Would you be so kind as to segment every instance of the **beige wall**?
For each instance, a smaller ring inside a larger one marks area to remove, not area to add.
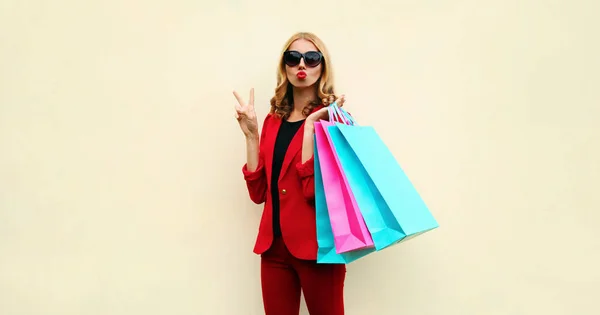
[[[349,265],[347,285],[347,314],[462,315],[531,314],[596,314],[600,295],[600,198],[597,194],[600,174],[600,70],[597,14],[600,10],[598,1],[472,1],[257,1],[117,1],[30,1],[2,0],[0,12],[0,315],[262,314],[258,258],[252,252],[261,207],[249,202],[240,171],[245,158],[243,137],[233,117],[233,88],[245,94],[254,86],[259,117],[264,117],[274,87],[276,62],[282,44],[294,31],[307,30],[319,33],[332,52],[339,91],[347,94],[348,108],[362,124],[374,126],[405,168],[441,225],[440,229]]]

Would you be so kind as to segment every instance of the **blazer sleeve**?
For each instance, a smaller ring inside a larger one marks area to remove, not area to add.
[[[255,203],[260,204],[266,202],[268,186],[266,173],[265,166],[264,155],[262,151],[262,146],[264,135],[266,129],[265,126],[270,115],[270,113],[264,120],[260,137],[259,144],[259,156],[257,168],[253,171],[249,171],[246,162],[242,168],[242,172],[244,180],[245,180],[250,199]]]

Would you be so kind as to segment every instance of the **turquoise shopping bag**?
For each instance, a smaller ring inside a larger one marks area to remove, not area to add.
[[[317,257],[317,262],[322,264],[349,263],[367,255],[375,251],[374,247],[338,254],[336,250],[330,218],[326,200],[318,153],[315,135],[314,144],[314,171],[315,193],[316,217],[316,228],[318,248]]]
[[[333,104],[330,109],[345,118],[346,123],[337,122],[326,128],[332,142],[357,203],[370,232],[376,249],[380,250],[432,230],[439,226],[423,200],[389,149],[376,132],[372,126],[359,126],[356,122],[347,112]]]

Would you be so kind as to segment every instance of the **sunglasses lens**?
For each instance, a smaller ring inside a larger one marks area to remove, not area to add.
[[[318,65],[321,61],[321,54],[317,52],[307,52],[305,55],[305,61],[306,65],[310,67],[314,67]]]
[[[284,55],[284,61],[287,65],[292,67],[297,65],[300,63],[301,57],[302,57],[300,53],[293,51],[287,51]]]

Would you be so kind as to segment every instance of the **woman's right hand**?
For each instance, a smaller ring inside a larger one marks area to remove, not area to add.
[[[254,90],[253,87],[250,91],[250,97],[248,103],[244,102],[241,96],[234,90],[233,93],[239,103],[234,107],[236,111],[235,116],[239,124],[242,131],[246,137],[258,137],[258,126],[256,114],[254,110]]]

